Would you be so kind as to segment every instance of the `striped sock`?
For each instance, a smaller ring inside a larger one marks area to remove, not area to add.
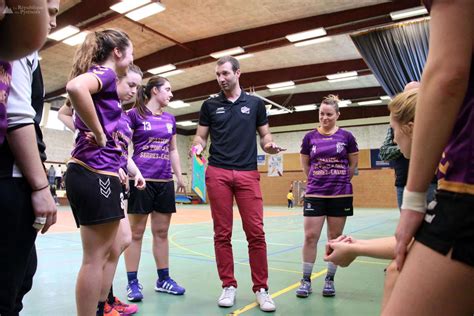
[[[303,279],[307,281],[311,281],[311,276],[313,269],[314,263],[304,262],[303,263]]]
[[[326,277],[326,279],[328,279],[332,281],[334,280],[334,278],[337,268],[337,266],[331,262],[329,262],[328,265],[328,271]]]

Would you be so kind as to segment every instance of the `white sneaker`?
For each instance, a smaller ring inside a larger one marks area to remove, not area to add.
[[[231,287],[224,287],[221,295],[218,300],[218,305],[221,307],[231,307],[235,304],[236,291],[237,289],[233,286],[229,286]]]
[[[262,287],[259,291],[255,292],[258,304],[260,305],[260,309],[263,311],[268,312],[272,312],[276,310],[276,306],[269,293],[263,288]]]

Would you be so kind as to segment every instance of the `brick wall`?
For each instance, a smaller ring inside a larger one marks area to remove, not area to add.
[[[394,174],[392,169],[368,169],[366,170],[359,170],[359,175],[355,176],[352,181],[354,192],[354,207],[365,207],[396,208],[397,206],[395,189],[394,184]],[[279,177],[268,177],[266,172],[260,172],[261,178],[261,188],[265,205],[277,205],[282,206],[287,205],[286,195],[291,185],[292,181],[306,180],[302,171],[284,171],[283,176]]]

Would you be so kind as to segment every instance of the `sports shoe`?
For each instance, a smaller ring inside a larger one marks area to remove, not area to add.
[[[137,311],[138,313],[138,306],[135,304],[127,304],[122,302],[116,297],[114,297],[114,301],[111,305],[114,309],[120,313],[120,315],[128,315],[135,314]]]
[[[334,285],[334,281],[326,277],[322,293],[323,296],[327,297],[331,297],[336,295],[335,287]]]
[[[137,302],[142,300],[143,298],[142,289],[143,289],[142,285],[138,282],[138,279],[133,279],[135,280],[130,281],[127,286],[127,299],[130,301]]]
[[[104,308],[104,316],[120,316],[120,313],[117,311],[110,305],[106,302]]]
[[[231,307],[235,304],[236,291],[237,289],[233,286],[229,286],[231,287],[224,287],[222,293],[219,298],[218,301],[218,306],[223,307]]]
[[[310,281],[303,279],[302,279],[299,287],[296,291],[296,296],[301,298],[305,298],[309,296],[312,292],[311,281]]]
[[[258,304],[260,305],[260,309],[265,312],[272,312],[276,310],[276,306],[274,302],[268,292],[263,288],[259,289],[261,290],[255,292]]]
[[[172,278],[168,278],[168,279],[161,281],[157,280],[155,288],[155,291],[167,293],[175,295],[182,295],[185,293],[185,289],[177,284]]]

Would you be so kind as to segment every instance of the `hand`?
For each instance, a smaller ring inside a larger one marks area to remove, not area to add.
[[[178,177],[177,180],[177,188],[176,192],[179,193],[187,194],[186,193],[186,187],[184,181],[182,177]]]
[[[31,199],[34,213],[35,217],[46,218],[46,221],[44,225],[41,230],[42,235],[48,231],[49,227],[56,223],[57,218],[56,217],[57,212],[57,208],[48,186],[48,187],[38,191],[33,191],[31,194]]]
[[[346,243],[355,243],[356,241],[357,240],[352,238],[354,237],[343,235],[341,235],[335,239],[329,240],[326,245],[325,250],[326,248],[326,255],[327,255],[331,254],[333,250],[331,247],[331,243],[343,242]]]
[[[127,181],[127,177],[128,177],[124,170],[121,168],[120,168],[118,173],[119,175],[119,177],[121,184],[126,185]]]
[[[324,257],[324,261],[331,262],[338,266],[345,267],[349,266],[356,258],[357,254],[354,248],[355,247],[354,243],[346,241],[339,241],[335,242],[330,242],[326,245],[326,249],[330,248],[330,252],[326,251],[326,253]]]
[[[142,190],[144,190],[146,186],[146,182],[141,173],[139,172],[135,175],[134,180],[134,185],[137,189]]]
[[[270,143],[265,144],[264,148],[263,148],[266,153],[271,154],[276,154],[282,151],[286,151],[286,149],[278,146],[273,142],[268,142]]]
[[[85,132],[86,138],[87,139],[92,143],[100,147],[104,147],[106,146],[106,142],[107,140],[105,134],[102,132],[101,132],[97,135],[92,132]]]
[[[395,234],[396,241],[395,254],[395,259],[397,266],[398,270],[401,271],[407,254],[407,249],[413,238],[416,232],[420,226],[424,218],[425,214],[407,209],[402,209],[400,218]]]
[[[203,150],[203,148],[201,144],[193,144],[188,153],[188,156],[191,158],[195,153],[198,156],[202,154]]]

